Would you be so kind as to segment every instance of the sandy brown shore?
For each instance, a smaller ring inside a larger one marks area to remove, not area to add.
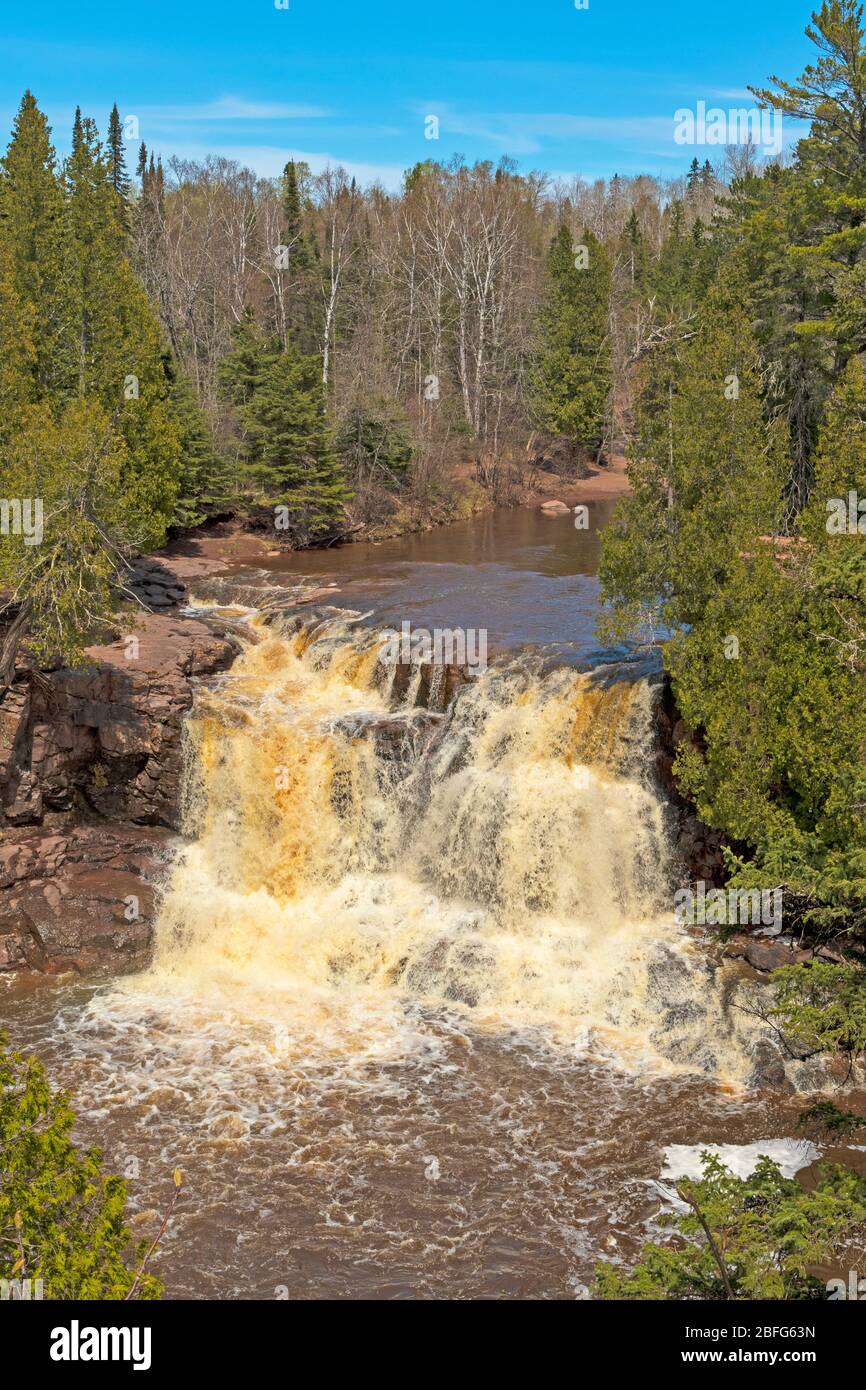
[[[160,561],[181,580],[188,581],[229,568],[259,565],[267,557],[276,553],[272,537],[265,533],[248,529],[242,522],[228,521],[192,533],[173,542],[149,558]],[[541,474],[536,478],[534,488],[525,492],[518,505],[543,507],[546,502],[559,501],[570,507],[592,501],[614,499],[630,491],[624,455],[614,455],[608,465],[594,468],[588,478],[566,482],[552,474]],[[371,538],[360,532],[354,538],[361,543]]]

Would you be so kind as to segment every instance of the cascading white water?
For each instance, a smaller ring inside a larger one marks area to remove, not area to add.
[[[673,921],[663,806],[645,775],[652,729],[649,684],[560,670],[545,675],[521,662],[489,670],[461,691],[444,715],[414,707],[415,679],[395,711],[377,637],[336,620],[294,632],[266,629],[218,687],[202,696],[188,731],[188,829],[193,840],[176,864],[159,919],[154,970],[135,987],[181,994],[196,1011],[220,998],[236,1014],[274,1024],[277,1049],[286,1054],[386,1055],[406,1047],[406,1003],[463,1011],[477,1030],[535,1029],[569,1048],[592,1037],[631,1062],[673,1062],[739,1077],[745,1072],[744,1021],[722,1010],[716,970]]]

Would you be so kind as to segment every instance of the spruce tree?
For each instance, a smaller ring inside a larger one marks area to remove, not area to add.
[[[640,293],[646,288],[650,272],[650,258],[649,249],[642,233],[636,212],[633,207],[624,228],[624,239],[630,285],[635,292]]]
[[[3,272],[10,310],[29,316],[33,350],[28,365],[33,377],[32,395],[64,395],[75,389],[76,373],[75,321],[69,281],[70,237],[62,189],[58,178],[48,125],[29,90],[24,96],[14,122],[12,137],[0,167],[0,243],[3,247]],[[6,330],[10,336],[16,332],[9,321]]]
[[[35,399],[37,378],[36,325],[34,307],[22,299],[16,288],[9,250],[0,237],[0,444],[20,428],[25,407]]]
[[[611,273],[609,259],[602,245],[590,231],[584,231],[580,248],[573,245],[570,231],[563,225],[555,235],[547,254],[542,300],[535,324],[533,349],[528,381],[529,409],[536,428],[548,433],[563,434],[588,450],[598,451],[603,440],[612,376],[609,324]]]
[[[318,265],[318,248],[305,227],[299,175],[308,177],[309,171],[305,164],[299,166],[291,159],[284,168],[282,179],[282,209],[284,224],[284,241],[288,251],[286,273],[289,289],[288,330],[301,352],[314,352],[320,342],[321,291],[317,283]]]
[[[210,428],[189,380],[177,367],[173,360],[166,353],[165,370],[169,385],[168,414],[178,439],[178,493],[172,520],[174,526],[184,528],[195,526],[227,504],[230,494],[230,482],[226,466],[215,448]]]
[[[342,523],[349,494],[326,418],[320,359],[300,354],[291,344],[285,351],[268,355],[248,400],[239,412],[248,440],[248,472],[259,491],[260,500],[267,506],[285,508],[288,525],[284,528],[295,543],[306,544],[335,531]]]
[[[96,399],[114,416],[128,449],[128,466],[143,508],[163,530],[172,523],[178,486],[177,461],[180,445],[170,418],[163,335],[144,292],[127,258],[126,235],[116,215],[116,196],[107,174],[107,163],[92,119],[80,120],[77,138],[64,170],[69,238],[69,278],[74,287],[77,359],[77,396]]]
[[[129,179],[126,172],[125,153],[122,126],[116,102],[110,114],[106,146],[108,178],[118,198],[125,202],[129,192]]]

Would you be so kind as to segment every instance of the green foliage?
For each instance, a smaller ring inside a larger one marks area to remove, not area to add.
[[[75,365],[72,338],[74,330],[74,309],[68,271],[70,237],[66,209],[47,123],[29,90],[24,96],[14,122],[12,138],[0,167],[0,243],[9,292],[14,294],[20,312],[26,314],[31,325],[33,356],[25,365],[29,379],[22,392],[30,398],[74,389]]]
[[[684,751],[677,765],[683,787],[695,797],[702,816],[754,849],[749,861],[732,858],[736,887],[787,887],[787,911],[818,927],[858,926],[866,898],[866,706],[863,699],[866,641],[863,615],[866,592],[866,553],[861,535],[828,533],[826,498],[845,498],[866,467],[866,385],[860,365],[852,362],[835,393],[819,443],[813,500],[800,519],[800,537],[780,548],[761,538],[773,528],[757,526],[740,540],[727,574],[718,573],[718,588],[703,608],[674,614],[693,626],[676,634],[665,655],[683,718],[703,735],[703,751]],[[732,634],[738,642],[738,658],[729,660],[725,644]]]
[[[677,356],[672,351],[653,361],[639,405],[636,440],[629,469],[634,493],[620,504],[613,524],[606,533],[601,575],[603,595],[615,608],[614,627],[619,634],[654,622],[669,628],[697,624],[728,578],[742,569],[745,551],[757,534],[772,532],[779,510],[784,464],[779,433],[765,430],[762,408],[759,360],[746,315],[739,309],[738,277],[732,272],[718,280],[704,306],[698,331]]]
[[[282,351],[278,343],[259,336],[252,316],[247,314],[235,331],[235,349],[224,361],[221,376],[224,391],[233,402],[240,427],[239,454],[258,503],[286,510],[288,524],[282,527],[296,544],[315,542],[341,526],[350,496],[327,419],[320,360],[315,356],[301,354],[290,341]]]
[[[161,1297],[162,1283],[147,1271],[137,1278],[146,1247],[132,1251],[130,1231],[125,1224],[126,1185],[120,1177],[103,1174],[99,1149],[80,1153],[69,1138],[75,1119],[66,1094],[53,1091],[38,1060],[7,1049],[7,1039],[0,1033],[0,1278],[11,1280],[43,1280],[45,1298],[57,1300],[124,1300],[134,1289],[134,1297],[150,1300]]]
[[[649,359],[637,414],[638,436],[630,469],[635,494],[621,505],[603,544],[602,587],[612,609],[605,626],[612,633],[667,631],[664,655],[681,715],[699,737],[681,746],[674,771],[704,819],[747,848],[728,857],[734,887],[786,889],[786,917],[823,930],[861,930],[866,893],[866,708],[862,695],[866,661],[866,549],[858,529],[828,530],[828,504],[861,486],[866,473],[866,383],[858,357],[844,367],[845,349],[796,332],[792,304],[801,323],[824,291],[801,259],[792,280],[786,240],[818,213],[814,185],[796,168],[744,180],[733,203],[745,240],[722,266],[701,310],[696,337],[683,346],[662,348]],[[724,400],[718,382],[731,370],[738,375],[739,399]],[[788,306],[780,285],[800,283]],[[835,373],[834,389],[824,406],[827,379]]]
[[[171,524],[183,528],[195,526],[228,504],[232,490],[228,467],[215,448],[210,430],[190,382],[176,367],[170,358],[164,365],[169,382],[168,419],[177,437],[177,456],[179,461],[177,477],[178,491]]]
[[[866,1127],[866,1117],[852,1112],[840,1110],[833,1102],[826,1100],[817,1102],[802,1112],[798,1118],[798,1124],[801,1128],[812,1129],[832,1140],[848,1137]]]
[[[387,488],[399,487],[404,480],[412,460],[414,449],[408,421],[398,403],[392,397],[374,396],[357,401],[348,413],[338,438],[338,450],[345,463],[346,470],[357,489],[376,481]]]
[[[634,293],[639,294],[645,290],[649,282],[652,264],[649,245],[642,233],[636,211],[633,208],[625,225],[623,239],[623,252],[626,258],[630,285]]]
[[[125,152],[122,126],[116,102],[110,114],[107,137],[107,171],[110,184],[118,199],[117,214],[122,223],[125,224],[125,215],[124,200],[129,196],[130,184],[126,169]]]
[[[751,1177],[737,1178],[718,1158],[706,1152],[702,1157],[703,1177],[698,1181],[681,1181],[677,1190],[690,1209],[673,1219],[678,1235],[670,1244],[645,1244],[633,1269],[627,1271],[606,1262],[597,1266],[597,1292],[602,1299],[633,1300],[816,1299],[826,1297],[825,1286],[809,1271],[829,1259],[859,1233],[866,1218],[866,1181],[844,1167],[824,1165],[814,1190],[806,1191],[794,1180],[784,1178],[776,1164],[763,1155]]]
[[[40,543],[28,544],[25,534],[0,535],[0,589],[7,589],[28,619],[28,642],[36,657],[49,663],[61,660],[73,665],[83,660],[83,646],[108,624],[119,600],[113,585],[118,557],[132,548],[146,548],[163,534],[148,505],[141,477],[129,468],[129,452],[120,433],[94,402],[72,401],[56,422],[47,406],[31,407],[20,429],[0,448],[0,470],[11,497],[42,500],[43,536]]]
[[[528,381],[530,414],[536,427],[548,433],[563,434],[588,448],[599,449],[603,438],[612,382],[611,352],[609,338],[609,310],[611,290],[611,270],[607,253],[593,234],[585,230],[580,248],[574,245],[567,227],[561,227],[554,237],[547,255],[543,295],[535,326],[535,340]],[[586,265],[577,269],[576,257],[585,258]]]
[[[0,447],[6,498],[39,499],[45,513],[45,541],[28,546],[15,532],[0,538],[0,588],[7,588],[17,609],[16,630],[0,652],[0,686],[10,677],[17,643],[25,636],[41,660],[76,660],[118,606],[115,574],[126,550],[162,544],[169,526],[201,519],[218,494],[218,468],[204,417],[168,353],[158,322],[128,260],[127,191],[122,134],[117,108],[112,109],[107,150],[102,148],[94,122],[76,112],[72,150],[62,170],[58,170],[47,124],[31,93],[25,93],[0,171]]]
[[[866,972],[857,966],[812,961],[801,964],[785,966],[772,973],[775,1001],[770,1014],[784,1034],[813,1051],[847,1054],[853,1062],[866,1051]]]

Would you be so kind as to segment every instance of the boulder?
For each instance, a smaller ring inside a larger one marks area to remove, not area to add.
[[[0,758],[5,754],[0,781],[3,820],[10,826],[39,825],[46,814],[79,810],[109,819],[177,829],[180,818],[181,741],[183,721],[192,704],[195,682],[228,668],[240,648],[237,639],[218,637],[195,619],[152,615],[139,619],[132,631],[115,642],[89,649],[90,667],[38,673],[25,666],[0,702]]]
[[[72,972],[90,977],[118,974],[142,968],[149,960],[158,889],[166,875],[175,837],[165,830],[124,825],[115,826],[78,826],[59,836],[30,829],[3,845],[0,865],[0,973],[27,970],[54,974]]]

